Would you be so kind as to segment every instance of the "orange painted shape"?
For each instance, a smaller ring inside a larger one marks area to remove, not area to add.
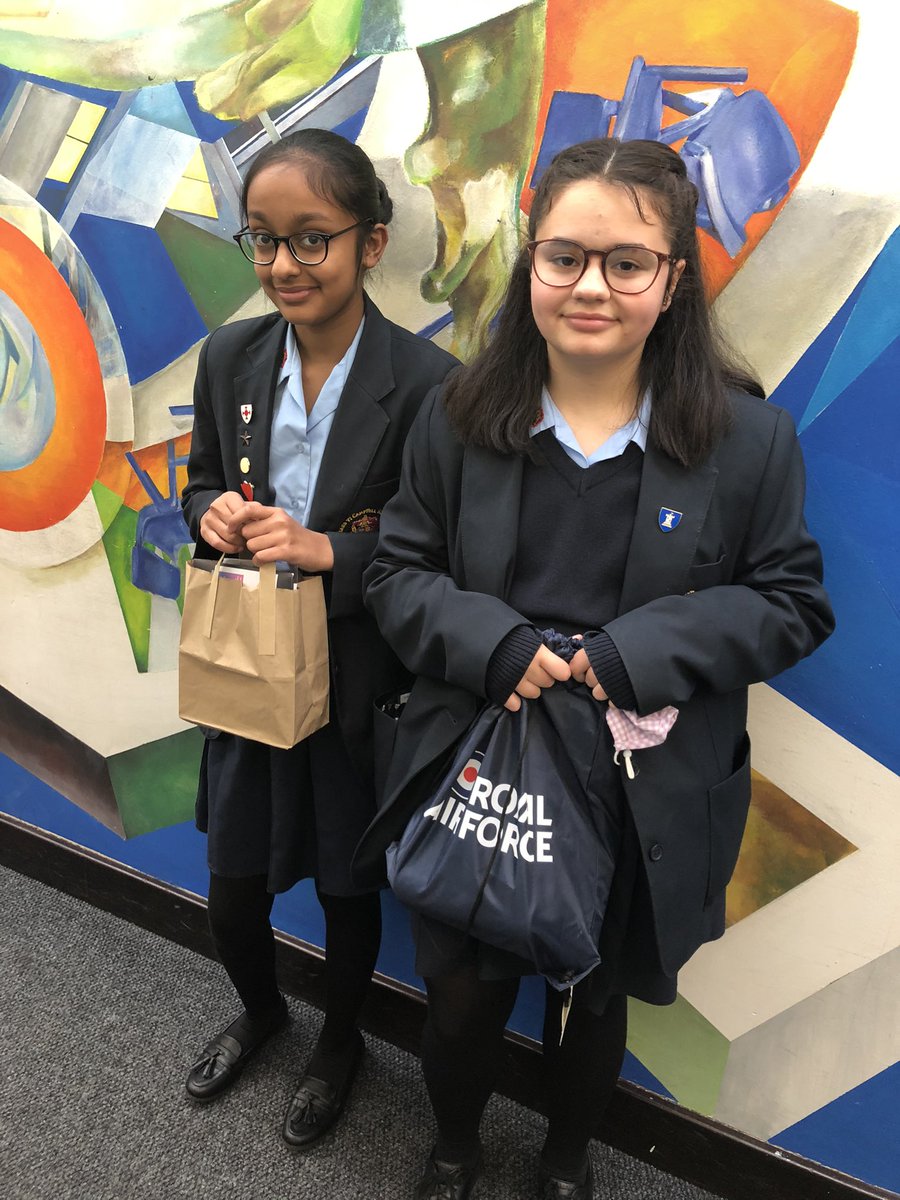
[[[48,529],[76,510],[93,485],[104,449],[107,420],[102,375],[94,343],[83,316],[65,282],[42,251],[16,227],[0,219],[0,287],[27,317],[46,355],[54,383],[56,403],[55,423],[43,451],[26,467],[0,473],[0,527],[17,532]]]
[[[736,94],[752,88],[764,92],[788,125],[802,161],[789,186],[792,191],[811,158],[845,84],[853,58],[858,30],[858,14],[827,0],[692,0],[688,5],[647,0],[548,0],[544,86],[538,113],[534,151],[526,178],[530,179],[542,139],[550,102],[555,91],[569,91],[621,98],[633,58],[641,55],[650,65],[669,64],[747,68],[747,84],[731,85]],[[710,293],[716,295],[745,261],[773,221],[785,201],[775,209],[749,218],[746,244],[733,261],[711,236],[700,234]],[[684,92],[702,90],[704,84],[665,81],[670,90]],[[522,209],[529,212],[533,193],[527,188],[522,195]],[[681,119],[678,113],[664,113],[664,125]]]

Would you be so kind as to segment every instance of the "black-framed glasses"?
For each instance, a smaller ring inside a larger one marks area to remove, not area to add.
[[[331,234],[312,231],[286,236],[280,236],[260,231],[254,231],[246,227],[232,236],[246,258],[256,265],[271,265],[276,260],[279,244],[285,243],[294,259],[305,266],[320,265],[327,258],[330,242],[349,231],[367,225],[374,225],[375,218],[366,218]]]
[[[572,286],[582,277],[592,256],[599,257],[602,275],[611,290],[619,293],[635,295],[647,291],[655,282],[664,263],[675,264],[677,260],[672,255],[633,245],[620,245],[608,250],[589,249],[574,241],[565,239],[545,239],[526,243],[534,274],[542,283],[552,287]]]

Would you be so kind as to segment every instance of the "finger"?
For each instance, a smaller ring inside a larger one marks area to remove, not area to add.
[[[519,695],[525,698],[534,699],[540,696],[541,688],[524,677],[517,686],[516,691]]]
[[[601,685],[598,684],[592,688],[592,694],[595,700],[600,701],[604,701],[608,699],[608,697],[605,691]]]
[[[517,712],[521,707],[521,701],[518,695],[514,693],[507,698],[504,704],[504,707],[511,712]]]
[[[585,674],[589,668],[590,664],[586,654],[583,650],[579,650],[574,656],[569,664],[571,676],[579,682],[584,682]]]
[[[599,685],[599,681],[594,672],[593,668],[589,667],[585,675],[584,681],[589,687],[593,688]]]
[[[541,647],[536,658],[536,664],[547,671],[554,681],[564,681],[571,677],[570,665],[546,647]]]

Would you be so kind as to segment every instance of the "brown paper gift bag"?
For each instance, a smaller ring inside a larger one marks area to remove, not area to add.
[[[179,655],[179,712],[180,718],[287,750],[329,722],[329,668],[325,602],[321,577],[314,576],[295,581],[292,575],[276,577],[275,563],[261,566],[257,584],[252,563],[240,561],[238,573],[230,573],[228,561],[195,560],[187,565]]]

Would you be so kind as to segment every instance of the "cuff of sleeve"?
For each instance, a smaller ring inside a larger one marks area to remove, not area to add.
[[[523,624],[515,627],[502,639],[493,652],[489,661],[485,678],[485,689],[487,697],[492,703],[503,705],[515,688],[542,643],[540,634],[531,626]]]
[[[606,632],[602,631],[585,637],[584,648],[595,675],[610,699],[619,709],[636,710],[637,702],[632,685],[623,661],[612,639]]]

